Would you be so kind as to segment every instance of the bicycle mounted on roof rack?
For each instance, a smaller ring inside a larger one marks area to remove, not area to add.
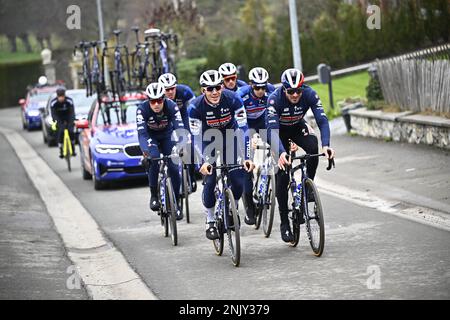
[[[108,41],[95,41],[87,42],[83,41],[74,47],[74,56],[77,50],[81,51],[83,58],[83,69],[80,75],[82,76],[81,81],[85,86],[87,96],[91,96],[94,92],[94,86],[98,97],[98,102],[102,104],[102,97],[107,97],[111,100],[117,100],[122,103],[122,98],[126,93],[133,92],[143,91],[150,82],[156,82],[161,74],[169,72],[175,73],[175,64],[167,43],[172,42],[178,47],[178,37],[174,34],[166,34],[157,29],[149,29],[145,31],[144,42],[140,42],[139,37],[139,27],[132,27],[131,30],[136,34],[136,42],[135,49],[131,54],[126,44],[120,44],[119,40],[122,30],[115,30],[113,33],[115,37],[115,46],[108,47]],[[110,56],[109,51],[113,51],[113,69],[106,74],[105,73],[108,63],[107,58]],[[101,54],[101,60],[99,53],[99,45],[104,45]]]

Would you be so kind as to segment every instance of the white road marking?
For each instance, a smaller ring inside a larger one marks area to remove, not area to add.
[[[45,162],[25,140],[21,135],[14,131],[0,127],[0,131],[10,143],[46,206],[47,210],[55,225],[57,231],[60,235],[67,250],[69,259],[76,265],[79,274],[85,285],[90,297],[97,300],[118,299],[134,300],[138,299],[147,300],[156,300],[157,298],[146,285],[140,277],[131,267],[122,254],[111,244],[105,238],[97,223],[67,187]]]
[[[397,216],[406,219],[438,228],[443,230],[450,231],[450,214],[419,206],[410,206],[400,201],[395,202],[383,199],[371,193],[352,189],[343,186],[328,182],[316,177],[315,181],[319,189],[319,193],[323,193],[363,206],[375,209],[379,211]]]
[[[341,157],[343,158],[337,157],[336,160],[336,164],[349,163],[347,162],[359,161],[368,160],[377,158],[380,156],[374,155],[363,155],[357,156],[359,155],[352,155],[354,156]]]

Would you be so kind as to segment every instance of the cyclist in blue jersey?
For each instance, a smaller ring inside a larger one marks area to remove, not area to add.
[[[192,101],[188,111],[191,131],[193,137],[195,149],[199,156],[201,162],[200,173],[205,176],[205,184],[203,189],[202,200],[206,213],[206,237],[211,240],[217,239],[219,235],[214,223],[215,219],[214,210],[216,201],[214,192],[216,180],[216,173],[210,165],[216,163],[217,148],[220,152],[220,160],[222,164],[235,164],[242,163],[248,172],[253,169],[253,162],[249,160],[250,142],[248,138],[248,130],[245,109],[240,98],[232,92],[224,90],[222,77],[217,70],[208,70],[201,75],[200,80],[202,95]],[[230,170],[229,177],[232,191],[237,204],[242,194],[244,169],[235,168]],[[211,144],[216,147],[211,150]]]
[[[259,67],[255,67],[249,73],[250,85],[245,86],[238,89],[237,94],[243,101],[246,110],[248,126],[252,135],[254,133],[259,133],[260,130],[266,128],[265,120],[267,111],[267,100],[269,96],[275,89],[275,88],[272,84],[268,83],[269,75],[266,69]],[[244,194],[247,206],[246,216],[244,220],[247,225],[255,225],[255,209],[252,192],[253,188],[253,173],[249,173],[245,179]]]
[[[247,83],[241,80],[238,80],[237,73],[237,69],[235,65],[231,63],[225,63],[220,66],[218,71],[223,78],[224,85],[226,89],[236,92],[239,88],[247,85]]]
[[[165,90],[165,96],[175,102],[179,108],[185,129],[189,130],[189,118],[187,110],[191,102],[195,98],[195,94],[189,86],[177,83],[177,79],[176,76],[170,73],[167,73],[160,76],[158,82],[164,86]],[[195,192],[197,188],[195,177],[195,171],[193,158],[191,157],[189,166],[189,170],[191,185],[191,191]],[[191,153],[193,155],[193,149]]]
[[[178,147],[172,137],[174,130],[181,131],[184,127],[179,109],[175,102],[164,97],[164,86],[159,83],[152,83],[146,88],[146,93],[149,99],[141,104],[137,109],[136,114],[136,119],[138,135],[140,147],[145,159],[156,158],[160,157],[160,152],[164,155],[169,155],[182,148],[182,141]],[[159,204],[157,191],[158,169],[157,163],[150,161],[150,166],[148,172],[149,184],[151,193],[150,204],[151,211],[159,211]],[[171,160],[168,165],[176,199],[179,199],[180,181],[180,176],[177,165]],[[181,211],[177,209],[177,220],[181,220],[184,217]],[[183,137],[183,142],[187,138]]]
[[[286,151],[289,147],[289,140],[291,140],[300,147],[307,153],[312,154],[318,153],[318,140],[313,130],[303,119],[307,111],[311,108],[320,131],[323,151],[329,159],[333,158],[335,154],[334,150],[330,147],[330,130],[329,123],[324,110],[320,99],[316,92],[310,87],[304,84],[304,76],[300,70],[296,69],[288,69],[283,73],[281,78],[282,86],[273,92],[268,99],[268,116],[266,117],[269,141],[272,136],[271,130],[278,129],[278,135],[273,135],[278,137],[279,155],[278,165],[280,169],[277,174],[277,183],[276,192],[280,215],[281,223],[280,229],[282,240],[286,242],[292,241],[293,237],[290,227],[288,217],[288,194],[287,190],[289,182],[289,178],[285,171],[285,166],[290,164]],[[318,163],[318,158],[314,157],[307,161],[307,173],[310,178],[314,179]],[[311,198],[307,201],[314,201]]]

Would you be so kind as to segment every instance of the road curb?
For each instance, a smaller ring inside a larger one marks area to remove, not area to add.
[[[104,236],[98,225],[89,213],[61,180],[46,163],[25,140],[20,134],[13,130],[0,127],[0,131],[4,136],[16,153],[29,177],[46,206],[49,215],[62,239],[70,260],[74,263],[78,275],[84,283],[90,298],[97,300],[158,300],[155,295],[128,263],[122,253],[113,246]]]

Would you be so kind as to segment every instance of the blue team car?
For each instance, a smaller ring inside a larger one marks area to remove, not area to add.
[[[139,144],[136,123],[136,112],[138,105],[145,100],[145,96],[140,94],[130,94],[120,98],[120,101],[107,101],[104,99],[101,103],[95,102],[91,108],[87,119],[78,122],[77,127],[82,130],[79,136],[80,153],[82,176],[85,180],[92,179],[96,190],[104,188],[109,182],[129,179],[144,178],[148,176],[141,164],[142,154]]]

